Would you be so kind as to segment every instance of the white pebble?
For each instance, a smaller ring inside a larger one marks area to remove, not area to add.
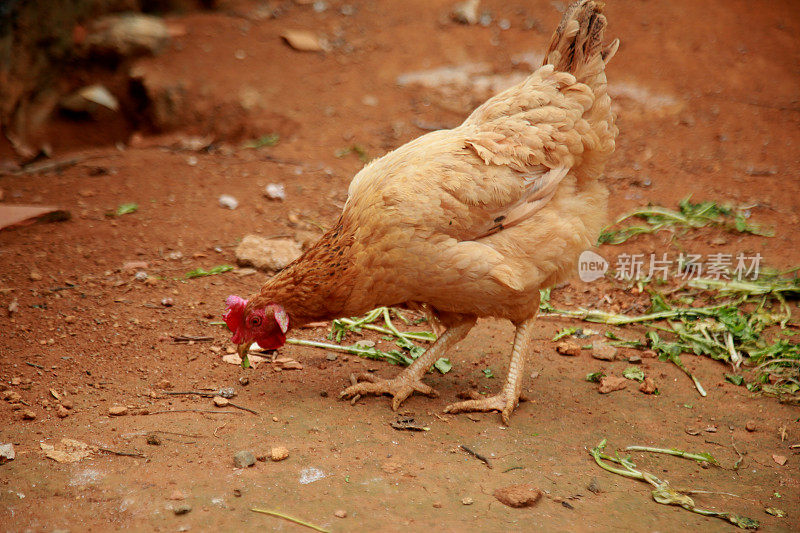
[[[285,193],[285,186],[282,184],[271,183],[266,186],[265,190],[265,194],[269,199],[276,200],[285,200],[286,196]]]
[[[221,207],[226,208],[233,210],[239,206],[237,199],[230,195],[224,194],[219,197],[218,201]]]

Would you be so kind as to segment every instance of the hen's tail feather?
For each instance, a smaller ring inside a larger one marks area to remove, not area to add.
[[[607,21],[602,12],[604,6],[603,2],[592,0],[580,0],[570,5],[565,12],[561,22],[552,37],[543,64],[552,64],[557,71],[569,72],[574,75],[578,81],[592,85],[593,78],[604,70],[605,66],[617,51],[619,44],[618,38],[606,45],[602,43]]]

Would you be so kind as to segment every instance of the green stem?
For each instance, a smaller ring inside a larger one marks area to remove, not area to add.
[[[643,446],[628,446],[625,451],[642,451],[656,453],[661,453],[675,456],[689,459],[701,462],[707,462],[719,466],[716,460],[708,454],[704,455],[691,453],[673,449],[666,449]]]

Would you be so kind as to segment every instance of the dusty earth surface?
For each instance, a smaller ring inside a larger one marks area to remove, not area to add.
[[[800,410],[725,382],[726,364],[687,354],[683,360],[710,392],[703,399],[676,366],[645,357],[642,365],[661,393],[645,396],[634,386],[603,396],[583,376],[600,369],[618,375],[629,363],[558,355],[552,337],[561,328],[582,323],[544,318],[523,387],[527,398],[505,428],[496,413],[450,416],[441,411],[461,390],[495,391],[502,384],[513,332],[510,324],[485,319],[451,355],[453,370],[426,376],[440,398],[411,397],[401,409],[430,431],[397,431],[387,398],[364,398],[354,405],[336,399],[352,373],[374,371],[385,378],[398,372],[389,364],[289,344],[277,354],[301,362],[302,370],[282,370],[267,362],[247,371],[220,360],[230,347],[228,332],[218,325],[227,294],[248,294],[267,278],[264,273],[183,279],[190,270],[234,263],[235,244],[247,233],[305,239],[335,221],[352,175],[363,165],[357,152],[376,157],[431,129],[454,126],[491,91],[523,76],[544,48],[564,5],[541,0],[481,3],[493,16],[488,26],[454,24],[448,17],[452,2],[331,1],[323,11],[287,2],[274,19],[257,2],[222,2],[217,10],[168,16],[186,30],[161,55],[136,62],[153,87],[180,87],[181,127],[156,135],[147,123],[108,114],[91,121],[56,120],[42,134],[57,160],[79,159],[60,169],[0,177],[3,202],[59,205],[74,214],[70,221],[0,231],[0,304],[20,307],[0,318],[0,380],[26,403],[0,403],[0,443],[13,443],[18,457],[0,468],[0,529],[4,531],[194,531],[305,530],[302,526],[249,510],[254,507],[279,511],[333,531],[401,530],[416,526],[451,531],[547,530],[724,531],[733,525],[653,502],[647,484],[601,471],[586,451],[606,437],[612,450],[634,444],[712,452],[725,468],[706,468],[676,457],[633,454],[637,464],[676,485],[734,494],[695,494],[698,505],[757,518],[768,532],[800,529],[800,455],[788,446],[800,442]],[[784,269],[800,264],[798,174],[800,5],[790,1],[640,2],[608,1],[609,32],[623,43],[608,72],[619,118],[619,146],[607,170],[613,217],[649,202],[672,207],[685,196],[751,206],[754,220],[777,231],[773,239],[702,230],[670,242],[661,234],[598,250],[612,264],[619,253],[760,252],[766,265]],[[630,310],[640,297],[608,277],[587,285],[577,280],[552,292],[558,306]],[[60,463],[44,457],[40,444],[56,444],[65,437],[133,456],[96,452],[76,463]],[[530,482],[546,493],[533,507],[515,510],[495,500],[495,489]],[[285,29],[308,29],[327,38],[328,52],[296,52],[279,37]],[[232,456],[242,449],[264,456],[274,445],[288,448],[288,459],[236,469]],[[233,402],[258,412],[214,407],[210,398],[163,393],[213,390],[234,388]],[[195,135],[211,136],[213,147],[195,152],[180,143]],[[268,183],[285,183],[286,201],[269,201],[262,193]],[[297,338],[325,340],[326,326],[294,331]],[[245,147],[247,141],[278,133],[276,146]],[[219,195],[232,194],[241,204],[234,211],[218,207]],[[121,203],[138,203],[136,213],[109,218]],[[642,339],[644,327],[615,328],[615,332]],[[459,449],[462,444],[487,457],[493,469]],[[210,341],[173,342],[179,335],[209,337]],[[786,510],[784,519],[767,515],[766,506]],[[123,406],[128,414],[110,417],[109,409]],[[14,159],[10,146],[1,145],[0,156]],[[135,280],[136,270],[147,271],[148,281]],[[224,414],[164,410],[231,411]]]

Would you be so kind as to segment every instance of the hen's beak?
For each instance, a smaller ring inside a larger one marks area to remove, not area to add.
[[[250,347],[253,343],[251,342],[248,342],[237,345],[237,352],[241,359],[241,364],[242,368],[249,368],[250,364],[248,354]]]

